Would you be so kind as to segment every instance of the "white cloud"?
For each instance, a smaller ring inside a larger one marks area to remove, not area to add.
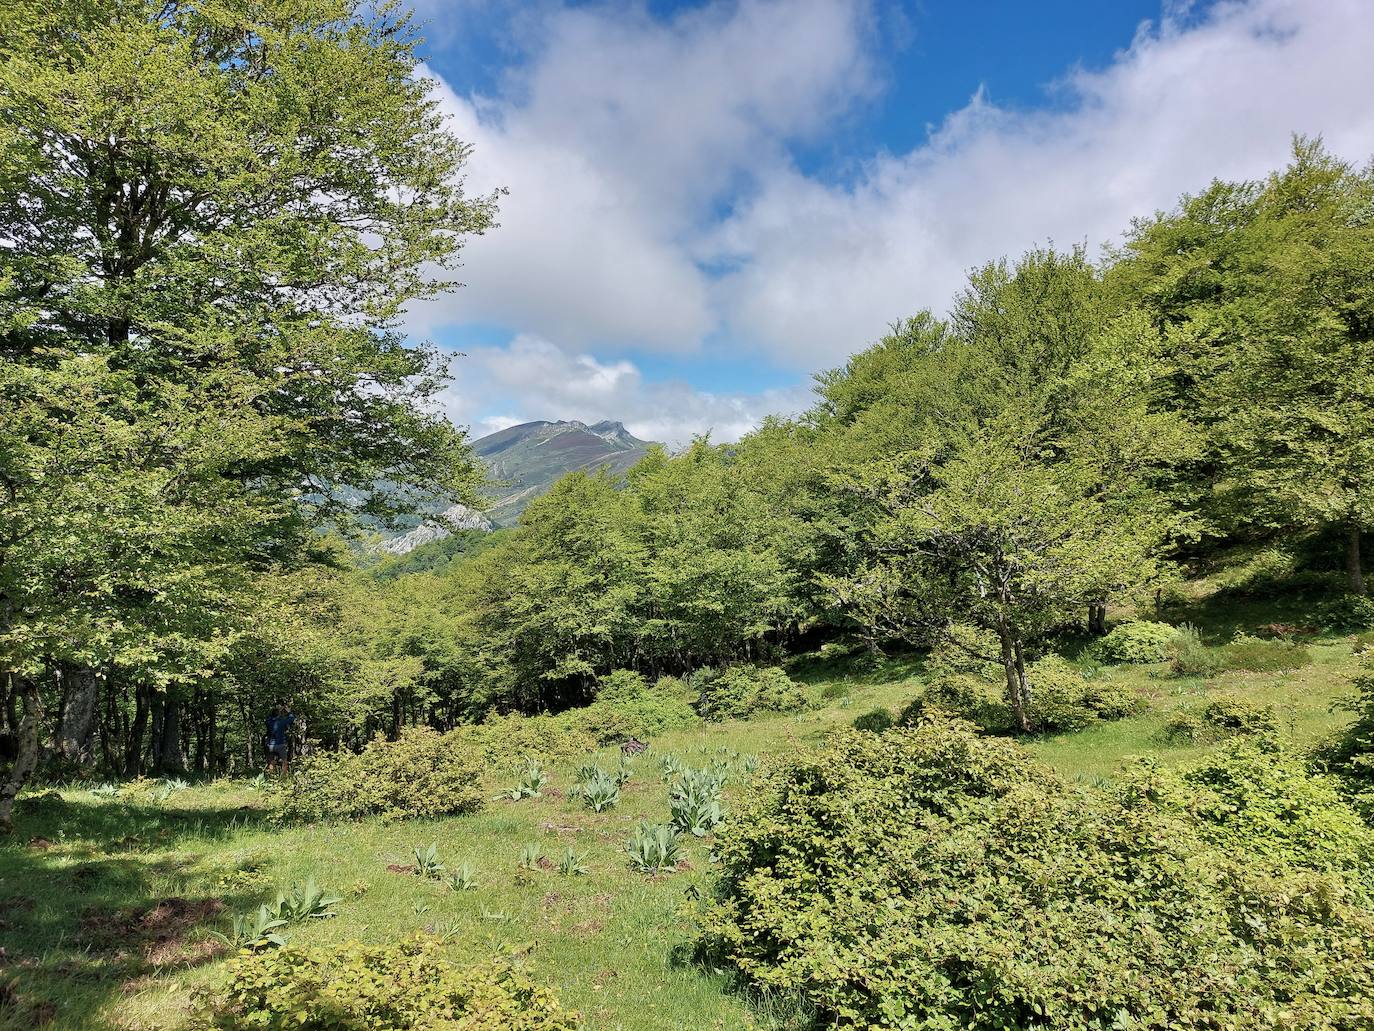
[[[800,368],[832,363],[875,339],[892,320],[925,307],[943,310],[969,267],[1043,243],[1100,245],[1118,237],[1132,219],[1172,205],[1181,193],[1202,188],[1213,178],[1253,178],[1285,163],[1291,133],[1322,134],[1334,152],[1360,162],[1374,152],[1374,5],[1365,0],[1259,0],[1218,5],[1199,24],[1183,27],[1171,21],[1143,32],[1104,72],[1075,71],[1060,86],[1068,107],[1051,113],[1003,111],[978,96],[948,120],[926,145],[905,155],[876,157],[859,183],[847,188],[826,187],[789,169],[780,170],[716,234],[717,253],[734,257],[742,266],[715,286],[715,300],[730,331]]]
[[[721,0],[664,22],[633,6],[564,8],[548,1],[522,12],[512,30],[523,58],[495,99],[443,93],[456,131],[477,146],[471,165],[473,189],[509,186],[498,229],[468,247],[464,289],[415,311],[410,327],[423,333],[446,324],[493,323],[525,335],[508,348],[479,350],[459,371],[452,409],[465,419],[549,418],[622,419],[642,436],[677,442],[708,427],[729,438],[771,409],[803,406],[805,390],[721,397],[678,384],[647,384],[634,362],[593,358],[599,348],[645,352],[693,351],[709,336],[802,373],[835,364],[877,338],[891,321],[926,307],[943,310],[971,266],[1043,243],[1099,245],[1213,178],[1255,177],[1285,163],[1291,132],[1322,133],[1333,152],[1360,162],[1374,152],[1374,4],[1366,0],[1224,0],[1207,9],[1146,27],[1105,69],[1067,71],[1049,108],[1011,110],[976,95],[914,151],[867,155],[855,180],[837,185],[804,174],[788,155],[792,142],[823,138],[854,104],[874,95],[875,52],[866,0]]]
[[[631,361],[602,362],[587,354],[570,353],[539,337],[519,336],[506,347],[473,348],[455,365],[456,379],[444,400],[453,421],[473,425],[474,435],[483,435],[522,421],[576,419],[589,423],[604,420],[622,421],[635,436],[680,447],[696,435],[708,433],[718,442],[736,440],[769,414],[798,412],[811,402],[810,388],[803,386],[735,396],[700,391],[682,382],[645,382],[639,369]],[[479,413],[495,398],[515,406],[511,411],[521,413],[482,418]]]
[[[511,73],[501,100],[459,96],[444,86],[440,97],[458,135],[476,146],[469,183],[476,193],[504,185],[510,192],[501,205],[500,228],[469,244],[463,278],[468,287],[414,308],[410,329],[423,335],[442,325],[471,321],[499,323],[578,347],[594,344],[628,344],[662,350],[692,350],[717,326],[708,277],[695,261],[692,243],[711,221],[712,206],[767,167],[786,165],[785,141],[813,135],[871,82],[863,58],[864,9],[858,0],[745,0],[738,4],[718,3],[662,23],[636,7],[549,9],[524,21],[529,61]]]

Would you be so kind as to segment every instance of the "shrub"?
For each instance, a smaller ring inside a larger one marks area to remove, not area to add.
[[[614,671],[599,679],[596,700],[611,701],[625,701],[641,697],[648,691],[648,685],[643,675],[635,671],[622,669]]]
[[[1354,680],[1355,693],[1343,702],[1342,707],[1354,714],[1352,722],[1324,751],[1323,757],[1332,770],[1338,774],[1347,794],[1370,822],[1374,824],[1374,676],[1364,675]]]
[[[1268,640],[1246,635],[1240,635],[1221,649],[1221,661],[1224,669],[1255,672],[1280,672],[1296,669],[1311,663],[1312,657],[1308,649],[1292,641],[1278,640]]]
[[[1322,602],[1317,606],[1312,614],[1313,621],[1324,630],[1347,632],[1374,628],[1374,598],[1350,594],[1345,594]]]
[[[446,735],[447,739],[466,744],[478,750],[489,764],[517,770],[526,759],[533,757],[547,763],[592,751],[598,743],[585,729],[566,719],[565,714],[526,716],[520,714],[498,715],[488,715],[482,723],[460,727]]]
[[[1204,704],[1180,707],[1171,713],[1163,728],[1163,737],[1170,742],[1209,743],[1241,735],[1273,734],[1278,728],[1277,714],[1271,706],[1258,706],[1243,699],[1213,699]]]
[[[481,753],[449,735],[441,735],[425,727],[405,731],[396,742],[375,738],[359,754],[346,751],[322,752],[302,759],[283,797],[283,815],[300,820],[350,819],[374,815],[390,820],[466,813],[478,810],[484,802],[478,784],[487,761]]]
[[[1337,778],[1310,773],[1307,757],[1264,737],[1250,737],[1229,742],[1181,771],[1166,770],[1146,761],[1139,762],[1123,789],[1128,798],[1145,790],[1154,803],[1167,805],[1193,818],[1203,838],[1226,854],[1256,856],[1297,868],[1345,873],[1369,886],[1374,886],[1374,832],[1342,796]]]
[[[1204,644],[1197,628],[1189,624],[1185,624],[1178,628],[1176,635],[1165,648],[1171,672],[1179,677],[1208,677],[1220,672],[1224,665],[1220,650]]]
[[[1167,657],[1166,648],[1177,633],[1177,629],[1169,624],[1146,621],[1136,621],[1121,624],[1113,628],[1097,645],[1102,657],[1108,661],[1120,663],[1151,663],[1164,661]]]
[[[893,726],[896,722],[891,712],[887,708],[879,706],[872,709],[856,718],[853,722],[855,729],[872,733],[882,733]]]
[[[1260,550],[1223,570],[1216,578],[1218,585],[1224,589],[1240,593],[1271,590],[1276,586],[1291,581],[1297,571],[1297,558],[1290,552],[1276,546]]]
[[[700,908],[698,946],[703,959],[732,966],[762,992],[799,996],[820,1010],[824,1025],[882,1028],[1089,1028],[1359,1027],[1369,1020],[1374,978],[1366,943],[1374,918],[1340,876],[1295,869],[1276,859],[1225,856],[1186,809],[1155,802],[1147,791],[1135,792],[1129,805],[1101,792],[1065,785],[1010,742],[978,736],[965,722],[930,720],[919,727],[875,735],[841,731],[820,749],[790,757],[764,773],[716,840],[723,871],[717,896]]]
[[[577,735],[591,738],[599,745],[618,743],[632,737],[642,739],[655,737],[665,732],[693,725],[700,721],[692,706],[679,698],[650,693],[627,699],[614,701],[599,700],[581,708],[570,710],[560,716]]]
[[[779,667],[760,667],[749,664],[730,666],[704,681],[698,703],[698,710],[703,717],[715,721],[745,717],[765,713],[789,713],[802,711],[808,706],[804,690]]]
[[[554,994],[502,960],[467,969],[455,967],[439,956],[440,940],[423,935],[399,944],[372,946],[351,942],[335,947],[300,948],[291,946],[274,951],[244,954],[231,961],[229,985],[224,993],[201,1004],[199,1025],[224,1031],[357,1031],[458,1028],[474,1031],[574,1031],[579,1026],[577,1015],[561,1009]]]

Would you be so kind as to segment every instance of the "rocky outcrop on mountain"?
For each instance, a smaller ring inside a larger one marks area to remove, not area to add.
[[[441,512],[441,516],[450,525],[443,525],[437,522],[427,521],[414,529],[397,537],[384,541],[377,545],[377,550],[394,555],[404,555],[425,544],[448,537],[453,530],[475,530],[490,532],[495,526],[484,514],[459,503]]]

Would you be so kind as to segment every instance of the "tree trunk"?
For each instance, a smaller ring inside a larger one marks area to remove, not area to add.
[[[1106,620],[1107,607],[1105,601],[1091,603],[1088,607],[1087,629],[1090,634],[1101,637],[1107,633]]]
[[[95,720],[100,681],[96,670],[84,667],[63,667],[62,674],[65,684],[65,703],[58,737],[57,751],[66,759],[84,766],[92,760],[91,741]]]
[[[157,746],[156,767],[165,772],[180,773],[185,771],[184,751],[182,746],[181,719],[182,702],[169,693],[163,707],[162,732]]]
[[[140,683],[135,686],[135,715],[126,741],[125,764],[125,772],[127,776],[135,776],[140,773],[142,765],[142,752],[143,740],[149,718],[149,688],[144,684]]]
[[[10,833],[13,828],[13,809],[16,797],[36,768],[38,763],[42,702],[37,682],[29,679],[19,679],[12,690],[23,700],[24,712],[19,725],[17,755],[0,788],[0,833]]]
[[[1030,694],[1026,679],[1022,649],[1005,617],[999,614],[996,627],[1001,650],[1001,658],[1007,685],[1007,695],[1018,729],[1023,733],[1029,733],[1033,728],[1029,712]]]
[[[1346,559],[1348,586],[1351,593],[1363,596],[1367,591],[1362,565],[1361,547],[1362,543],[1362,531],[1359,523],[1351,523],[1348,529]]]

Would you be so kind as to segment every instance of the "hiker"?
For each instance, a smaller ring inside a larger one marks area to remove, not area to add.
[[[288,732],[296,718],[285,703],[279,702],[266,722],[267,732],[267,764],[269,773],[275,769],[284,775],[289,774],[289,753]]]

